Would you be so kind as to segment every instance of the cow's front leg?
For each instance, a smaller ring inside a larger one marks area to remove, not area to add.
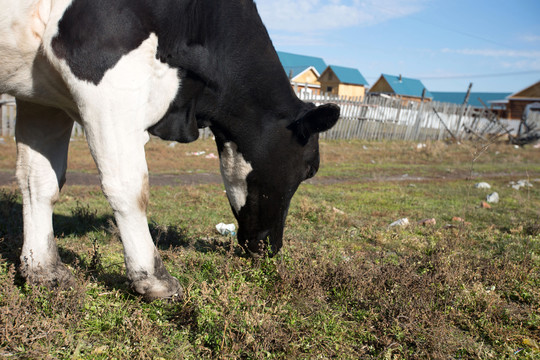
[[[134,290],[148,299],[178,297],[182,294],[182,289],[177,279],[169,275],[151,238],[146,215],[149,194],[148,173],[144,147],[148,139],[147,130],[165,116],[181,85],[177,70],[169,67],[156,58],[158,39],[153,33],[135,49],[126,54],[123,47],[113,46],[116,38],[110,34],[86,45],[82,42],[73,45],[68,29],[63,30],[54,39],[53,49],[45,45],[46,52],[60,72],[72,95],[84,127],[90,150],[98,168],[103,191],[112,207],[123,245],[127,275]],[[75,55],[95,53],[96,46],[107,51],[107,62],[99,50],[92,59],[79,58]],[[75,74],[71,67],[82,61],[88,68],[81,72],[79,66],[75,66]],[[118,41],[125,39],[129,34],[120,34]],[[117,55],[122,55],[112,64],[107,64]],[[112,65],[103,73],[103,65]]]
[[[104,193],[112,207],[123,245],[127,274],[134,290],[149,299],[178,297],[182,295],[182,289],[177,279],[169,275],[152,240],[148,225],[146,214],[149,196],[148,173],[144,147],[149,135],[142,128],[135,126],[128,121],[124,121],[125,114],[120,114],[115,118],[110,118],[105,114],[101,113],[103,107],[97,111],[103,116],[87,116],[84,124],[90,149],[98,168]]]
[[[53,206],[58,197],[61,188],[65,180],[65,175],[69,142],[73,122],[64,111],[52,108],[17,100],[17,115],[16,130],[17,152],[17,167],[16,174],[22,195],[23,205],[24,237],[21,258],[21,271],[28,281],[48,285],[61,285],[71,283],[72,279],[71,273],[60,261],[54,236],[52,220]]]

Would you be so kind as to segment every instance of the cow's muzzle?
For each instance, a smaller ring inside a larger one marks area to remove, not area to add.
[[[247,254],[253,257],[267,256],[272,257],[280,250],[282,242],[281,236],[274,231],[268,230],[258,232],[255,236],[245,236],[240,228],[239,230],[238,235],[238,240],[241,247],[245,250]]]

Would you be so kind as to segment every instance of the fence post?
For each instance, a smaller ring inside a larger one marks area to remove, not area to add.
[[[0,95],[0,131],[0,136],[14,136],[14,128],[16,109],[15,103],[15,99],[8,95]]]
[[[7,107],[0,105],[1,126],[0,130],[0,136],[6,136],[5,132],[7,128]],[[0,99],[1,101],[1,97]]]

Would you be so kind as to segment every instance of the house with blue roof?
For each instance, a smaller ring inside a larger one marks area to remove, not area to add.
[[[485,104],[489,108],[499,103],[508,97],[512,93],[490,92],[470,92],[468,100],[468,104],[474,107],[483,109]],[[467,95],[467,92],[432,92],[433,98],[434,101],[451,103],[458,104],[463,104]]]
[[[319,81],[320,76],[327,66],[322,58],[279,51],[277,53],[281,63],[294,88],[298,92],[307,92],[311,94],[321,94],[321,85]]]
[[[386,74],[382,74],[381,76],[370,89],[369,94],[374,95],[386,95],[399,98],[405,101],[413,101],[417,102],[424,101],[431,101],[434,97],[427,89],[419,79],[407,78],[400,75],[396,76]]]
[[[321,84],[322,92],[325,93],[349,97],[355,97],[364,98],[368,84],[368,83],[358,69],[334,65],[329,65],[320,76],[319,81]]]

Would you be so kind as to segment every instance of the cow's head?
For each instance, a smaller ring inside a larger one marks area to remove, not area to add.
[[[238,234],[239,243],[249,254],[261,254],[269,251],[270,255],[276,254],[282,246],[283,230],[291,199],[301,182],[315,175],[319,167],[319,151],[318,134],[331,128],[339,118],[339,107],[329,104],[316,107],[312,104],[303,104],[300,112],[292,119],[267,119],[257,133],[244,133],[234,139],[223,135],[214,128],[220,157],[220,166],[230,204],[239,225]]]

